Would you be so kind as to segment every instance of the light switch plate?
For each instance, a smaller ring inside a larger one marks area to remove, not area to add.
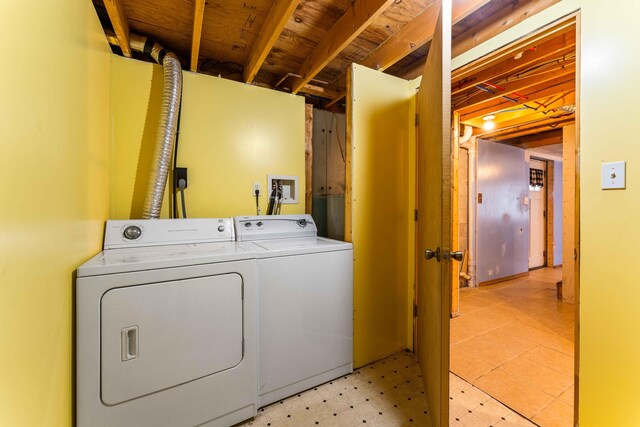
[[[602,163],[602,189],[626,189],[626,162],[622,162],[616,162]]]

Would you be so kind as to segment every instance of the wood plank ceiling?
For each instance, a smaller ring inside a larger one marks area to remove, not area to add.
[[[347,68],[354,62],[409,80],[421,75],[437,18],[440,0],[92,0],[115,53],[150,60],[129,48],[129,34],[134,33],[150,37],[178,55],[185,69],[288,92],[299,93],[317,107],[343,111]],[[575,86],[576,52],[575,22],[556,25],[542,34],[503,49],[503,53],[476,65],[466,66],[452,74],[452,107],[460,113],[462,122],[473,127],[477,136],[527,148],[558,143],[562,140],[561,127],[575,122]],[[454,0],[452,18],[452,56],[459,55],[554,4],[560,0]],[[489,131],[483,129],[483,117],[495,115],[496,128]]]
[[[135,0],[92,0],[109,39],[122,47],[113,47],[116,53],[143,58],[127,46],[129,32],[150,37],[178,55],[185,69],[280,90],[304,94],[308,102],[320,107],[343,108],[346,70],[351,63],[359,63],[404,78],[413,78],[421,73],[437,16],[439,0]],[[453,43],[454,55],[472,48],[560,0],[454,0],[453,21]]]

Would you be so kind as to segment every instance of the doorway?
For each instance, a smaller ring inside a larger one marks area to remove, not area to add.
[[[529,164],[529,262],[529,270],[540,268],[545,266],[546,256],[546,246],[547,229],[546,225],[547,195],[546,195],[548,186],[547,177],[547,162],[544,160],[531,158]]]
[[[452,73],[452,105],[461,123],[458,134],[470,136],[459,141],[469,163],[460,165],[458,187],[468,184],[468,198],[460,202],[459,217],[466,227],[457,227],[459,240],[468,242],[466,265],[460,273],[459,311],[452,310],[450,366],[457,380],[451,382],[450,413],[452,420],[464,422],[469,413],[460,411],[460,400],[469,400],[469,395],[461,395],[459,380],[471,385],[478,414],[486,414],[486,402],[493,398],[537,425],[574,425],[575,399],[574,387],[576,351],[577,308],[573,296],[578,280],[572,256],[564,266],[564,257],[556,258],[557,253],[578,247],[576,231],[578,217],[576,158],[567,155],[578,151],[576,140],[577,103],[576,88],[577,51],[575,16],[549,26]],[[556,157],[530,154],[534,150],[542,152],[553,146]],[[566,189],[560,197],[551,188],[555,184]],[[559,215],[560,229],[555,226],[553,215]]]

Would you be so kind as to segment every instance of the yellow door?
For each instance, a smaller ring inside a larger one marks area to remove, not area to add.
[[[418,235],[417,332],[417,350],[432,426],[448,426],[449,384],[449,316],[451,293],[452,262],[450,258],[452,229],[451,218],[451,118],[450,104],[451,10],[451,0],[444,0],[428,56],[417,98],[418,112],[418,226],[417,231]]]

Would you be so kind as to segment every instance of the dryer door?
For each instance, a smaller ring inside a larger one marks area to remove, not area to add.
[[[112,289],[103,295],[101,303],[101,397],[104,404],[113,405],[156,392],[231,368],[239,364],[243,356],[243,330],[242,277],[234,273],[192,279]]]

